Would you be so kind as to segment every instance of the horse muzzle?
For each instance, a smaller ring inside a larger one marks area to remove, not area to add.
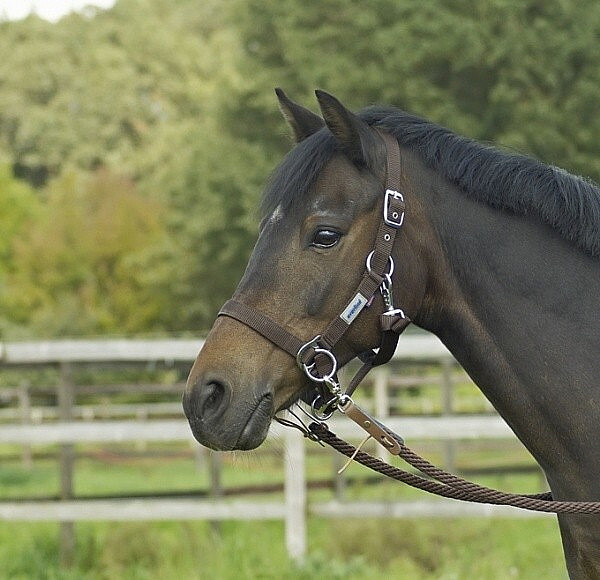
[[[210,376],[197,378],[187,386],[183,398],[183,407],[194,436],[199,443],[215,450],[249,450],[258,447],[266,438],[273,413],[273,393],[267,388],[256,388],[250,397],[238,398],[243,400],[235,401],[236,397],[232,397],[233,389],[225,380]]]

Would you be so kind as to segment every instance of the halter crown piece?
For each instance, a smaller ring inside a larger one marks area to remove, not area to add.
[[[340,315],[333,319],[323,332],[308,341],[301,340],[269,317],[252,307],[235,300],[230,300],[224,304],[218,316],[228,316],[248,326],[295,358],[298,365],[313,383],[315,388],[309,393],[312,417],[317,420],[327,420],[337,408],[355,420],[353,411],[359,411],[349,398],[371,368],[388,362],[394,353],[400,334],[410,324],[410,320],[401,309],[394,307],[392,290],[393,282],[394,262],[391,255],[395,239],[405,220],[405,202],[403,194],[399,191],[401,163],[398,141],[389,134],[378,131],[385,143],[387,151],[387,170],[385,190],[382,196],[383,205],[382,217],[374,243],[374,247],[367,257],[365,272],[351,299]],[[364,363],[343,393],[337,377],[338,362],[333,349],[363,309],[370,305],[378,290],[382,296],[385,310],[380,317],[381,341],[378,351],[369,351],[356,354]]]

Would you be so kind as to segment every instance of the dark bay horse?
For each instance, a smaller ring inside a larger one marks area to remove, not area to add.
[[[433,124],[393,108],[368,108],[355,115],[329,94],[316,91],[323,118],[289,100],[282,91],[278,91],[280,106],[298,142],[273,175],[265,191],[261,232],[234,299],[262,312],[308,342],[344,309],[362,275],[380,219],[387,155],[380,131],[392,135],[400,144],[402,192],[406,201],[406,220],[394,247],[394,299],[415,323],[440,338],[542,466],[555,499],[600,501],[600,189],[590,182],[526,157],[506,153],[464,138]],[[252,449],[265,439],[273,415],[299,398],[311,386],[292,358],[246,325],[227,317],[218,317],[192,369],[184,397],[185,411],[197,441],[216,449]],[[568,569],[572,578],[600,578],[600,517],[592,515],[559,515],[559,521]],[[363,310],[335,349],[341,365],[362,351],[379,346],[380,298]]]

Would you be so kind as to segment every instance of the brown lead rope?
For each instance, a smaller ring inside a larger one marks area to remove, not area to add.
[[[354,446],[339,438],[327,428],[326,424],[313,422],[309,426],[309,434],[313,434],[315,438],[350,458],[371,469],[386,476],[427,492],[444,497],[465,501],[498,505],[506,505],[534,511],[556,513],[600,514],[600,502],[553,501],[551,493],[526,495],[503,492],[470,482],[447,472],[431,464],[404,445],[401,438],[388,429],[387,433],[393,437],[399,448],[396,454],[408,463],[432,479],[428,479],[419,475],[405,471],[382,461],[362,451],[358,451]]]

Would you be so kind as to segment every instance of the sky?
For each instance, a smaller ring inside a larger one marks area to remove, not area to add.
[[[91,5],[103,8],[110,8],[115,2],[115,0],[0,0],[0,18],[17,19],[23,18],[33,11],[39,16],[50,21],[56,21],[69,12],[73,10],[79,10],[84,7]]]

